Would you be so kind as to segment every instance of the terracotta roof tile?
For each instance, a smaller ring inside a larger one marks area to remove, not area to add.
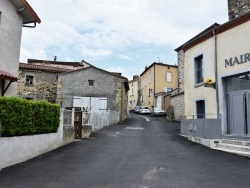
[[[55,67],[40,65],[30,64],[24,63],[20,63],[19,65],[19,69],[25,69],[34,70],[38,70],[52,72],[58,72],[58,73],[70,71],[72,70],[68,69],[67,69]]]
[[[17,77],[16,77],[10,73],[0,70],[0,78],[5,80],[16,81],[17,81]]]

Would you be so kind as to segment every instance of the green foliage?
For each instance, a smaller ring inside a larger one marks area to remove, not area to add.
[[[0,120],[2,121],[1,130],[1,135],[6,137],[13,136],[17,136],[30,135],[39,134],[52,133],[57,132],[60,122],[60,106],[56,104],[52,104],[45,101],[30,101],[16,97],[0,97]]]

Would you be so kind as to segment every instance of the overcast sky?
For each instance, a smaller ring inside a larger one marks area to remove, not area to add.
[[[174,50],[188,40],[209,26],[216,22],[220,24],[224,23],[228,21],[227,6],[227,0],[27,0],[41,19],[41,23],[35,29],[23,28],[20,62],[27,62],[27,59],[37,59],[52,60],[56,54],[58,61],[74,61],[78,62],[84,60],[100,68],[110,71],[120,72],[131,80],[134,74],[141,74],[145,67],[150,65],[154,62],[162,62],[168,64],[177,64],[177,55]]]

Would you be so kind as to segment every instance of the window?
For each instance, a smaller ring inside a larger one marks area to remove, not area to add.
[[[133,88],[132,87],[131,94],[133,97],[134,95]]]
[[[88,80],[89,86],[92,87],[94,86],[94,80]]]
[[[140,99],[141,102],[143,102],[143,96],[141,96]]]
[[[149,88],[148,93],[149,98],[153,92],[153,90]]]
[[[150,85],[151,81],[151,74],[150,72],[148,79],[148,82]]]
[[[28,75],[26,75],[26,85],[32,86],[34,83],[34,76]]]
[[[200,101],[196,101],[196,111],[197,119],[201,119],[205,118],[205,101],[203,100],[198,100]]]
[[[195,84],[202,83],[204,81],[203,70],[203,55],[201,55],[195,58]]]
[[[145,76],[144,83],[146,87],[147,84],[147,80]]]
[[[166,75],[166,81],[168,82],[172,82],[172,73],[171,72],[167,72]]]
[[[129,106],[132,107],[132,101],[130,101]]]

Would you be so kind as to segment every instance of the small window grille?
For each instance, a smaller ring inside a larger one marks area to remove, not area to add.
[[[92,87],[94,86],[94,80],[88,80],[89,86]]]
[[[26,78],[26,85],[33,85],[34,83],[34,77],[30,75],[27,75]]]

